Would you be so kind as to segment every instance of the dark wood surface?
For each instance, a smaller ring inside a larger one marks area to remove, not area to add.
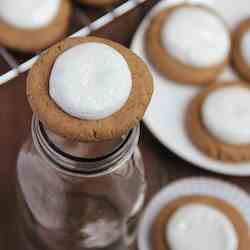
[[[0,250],[10,250],[19,249],[26,250],[17,245],[15,231],[12,229],[16,227],[14,216],[16,212],[15,195],[15,168],[17,153],[22,143],[27,136],[30,128],[31,116],[32,114],[27,102],[25,94],[25,84],[26,74],[23,74],[14,80],[0,87],[0,152],[1,158],[0,165]],[[228,177],[212,174],[206,171],[200,169],[180,159],[165,148],[152,136],[145,126],[143,126],[140,144],[148,175],[148,179],[150,190],[150,195],[152,195],[163,186],[170,182],[183,177],[192,176],[211,176],[230,181],[237,184],[250,193],[250,178]],[[95,33],[95,35],[109,38],[122,43],[128,46],[132,36],[137,26],[144,14],[154,1],[148,1],[147,3],[120,19]]]

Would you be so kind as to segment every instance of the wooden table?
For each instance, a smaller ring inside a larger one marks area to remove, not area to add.
[[[0,87],[0,150],[1,154],[0,181],[0,249],[6,250],[23,249],[22,247],[18,246],[15,240],[15,227],[14,214],[16,213],[15,196],[15,168],[17,153],[22,143],[27,136],[30,128],[31,118],[32,114],[27,102],[25,94],[25,84],[26,74],[23,74],[14,80]],[[236,183],[250,193],[250,178],[227,177],[210,173],[191,165],[177,157],[161,145],[150,133],[145,126],[143,126],[140,144],[149,178],[150,195],[152,195],[163,186],[170,182],[183,177],[192,176],[211,176],[230,181]],[[135,29],[145,13],[155,1],[149,1],[125,16],[95,33],[96,35],[112,39],[128,46]]]

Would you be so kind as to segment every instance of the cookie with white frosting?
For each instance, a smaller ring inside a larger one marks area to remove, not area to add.
[[[66,34],[68,30],[72,13],[72,6],[70,0],[45,0],[41,1],[27,0],[1,0],[0,5],[0,44],[8,48],[18,50],[24,52],[36,52],[48,47],[49,46],[62,39]]]
[[[193,195],[191,196],[184,196],[172,201],[163,208],[153,222],[152,231],[152,241],[153,249],[158,250],[195,250],[199,249],[206,250],[247,250],[249,246],[249,228],[243,217],[238,210],[226,202],[214,197]]]
[[[52,47],[44,54],[40,58],[30,71],[27,82],[27,91],[28,99],[32,108],[44,125],[54,132],[67,138],[80,141],[87,142],[101,141],[118,138],[125,134],[139,123],[142,118],[151,98],[153,90],[153,82],[152,77],[147,67],[141,59],[128,49],[117,43],[104,39],[93,37],[79,37],[77,38],[69,38],[62,42]]]
[[[231,45],[231,40],[230,33],[226,25],[222,19],[214,10],[202,5],[180,4],[162,10],[153,17],[147,30],[146,35],[146,51],[150,60],[157,69],[167,78],[181,83],[200,84],[206,84],[215,79],[224,68],[228,61]]]
[[[250,82],[250,18],[243,20],[238,26],[235,31],[233,37],[233,49],[232,53],[233,57],[233,61],[235,68],[242,77],[246,80]]]
[[[220,160],[230,162],[235,162],[250,161],[250,89],[247,83],[241,82],[225,82],[223,83],[215,83],[200,92],[192,101],[187,112],[187,127],[190,138],[194,144],[203,152],[210,157]]]

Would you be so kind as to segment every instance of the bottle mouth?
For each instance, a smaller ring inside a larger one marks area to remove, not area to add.
[[[139,125],[133,129],[132,129],[125,135],[120,138],[111,141],[92,143],[83,143],[66,139],[59,136],[46,129],[34,114],[32,121],[32,136],[37,149],[48,160],[52,162],[54,166],[62,171],[65,171],[72,174],[89,175],[103,174],[119,167],[122,161],[129,159],[138,143],[140,131]]]
[[[72,141],[67,141],[69,140],[61,138],[61,142],[58,142],[59,138],[54,134],[50,132],[44,128],[41,122],[39,122],[39,125],[42,136],[44,137],[48,144],[54,151],[59,153],[63,156],[77,162],[91,162],[100,161],[109,157],[115,153],[120,150],[127,141],[132,131],[131,131],[126,135],[118,139],[110,141],[105,142],[87,143],[80,143]]]

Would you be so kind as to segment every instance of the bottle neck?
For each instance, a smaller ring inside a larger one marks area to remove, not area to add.
[[[123,136],[120,138],[104,142],[90,143],[86,143],[70,140],[62,137],[52,132],[48,129],[44,127],[42,123],[38,119],[36,115],[34,115],[32,121],[32,137],[37,150],[43,158],[50,162],[52,166],[68,175],[89,176],[105,175],[122,166],[124,161],[127,161],[132,155],[138,143],[140,131],[139,126],[131,130],[128,134]]]

